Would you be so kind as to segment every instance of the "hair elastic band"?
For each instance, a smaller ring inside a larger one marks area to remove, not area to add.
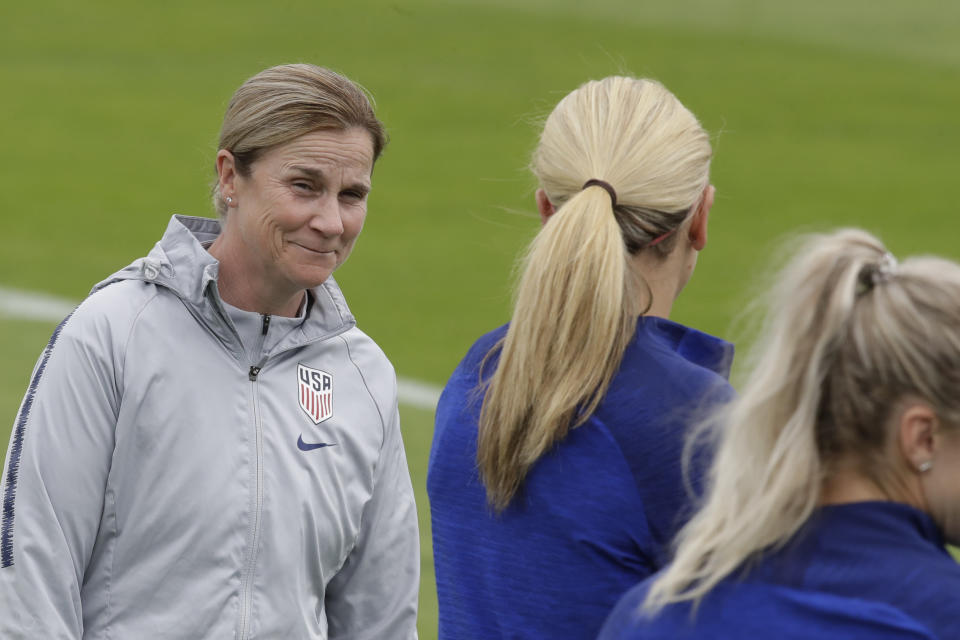
[[[859,297],[870,292],[878,286],[891,280],[898,272],[898,263],[895,257],[889,252],[885,252],[875,263],[866,263],[860,270],[857,277],[857,285],[855,291],[855,296]]]
[[[898,268],[898,262],[891,252],[885,252],[879,260],[875,274],[875,284],[889,280],[892,276],[896,275]]]
[[[605,181],[597,179],[589,179],[583,184],[582,189],[583,190],[591,186],[598,186],[607,191],[611,199],[612,207],[616,207],[617,203],[617,197],[615,189],[612,185]]]

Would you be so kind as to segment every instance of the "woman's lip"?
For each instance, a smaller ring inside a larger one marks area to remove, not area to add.
[[[315,249],[301,244],[296,242],[291,243],[305,250],[313,253],[322,254],[332,254],[336,251],[332,249],[323,250],[319,249]]]

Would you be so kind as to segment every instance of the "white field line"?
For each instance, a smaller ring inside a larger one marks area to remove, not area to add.
[[[25,320],[51,322],[58,322],[72,312],[77,303],[64,299],[46,294],[8,288],[0,286],[0,315]],[[413,379],[398,378],[398,397],[400,402],[411,407],[431,410],[435,409],[442,389],[434,385]]]
[[[0,315],[21,319],[41,321],[58,322],[72,312],[77,304],[67,300],[43,294],[0,287]]]

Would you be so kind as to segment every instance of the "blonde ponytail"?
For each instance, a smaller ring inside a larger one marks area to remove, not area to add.
[[[654,81],[616,77],[588,83],[564,98],[547,120],[531,167],[550,201],[559,208],[530,245],[525,257],[511,324],[500,348],[498,366],[489,381],[480,414],[477,460],[491,506],[502,511],[517,494],[529,469],[541,456],[593,413],[604,396],[635,330],[636,315],[642,304],[642,283],[636,281],[627,258],[682,223],[707,185],[711,153],[708,138],[693,115],[667,90]],[[590,179],[610,183],[617,198],[598,185],[582,188]],[[668,254],[675,238],[669,238],[656,249]]]
[[[606,193],[597,188],[585,190],[560,210],[533,242],[526,257],[511,325],[505,338],[497,370],[492,379],[482,407],[479,434],[478,459],[493,507],[503,510],[518,489],[527,470],[541,455],[593,412],[609,384],[633,332],[635,320],[626,299],[624,244]]]
[[[849,453],[864,461],[861,469],[884,488],[883,455],[886,438],[883,427],[893,402],[907,393],[918,393],[946,415],[954,415],[958,407],[955,391],[958,373],[931,370],[946,349],[960,356],[960,304],[960,269],[955,265],[946,272],[953,298],[939,320],[950,327],[945,332],[934,323],[917,332],[917,318],[931,313],[927,302],[935,299],[932,288],[945,286],[920,276],[928,259],[907,263],[892,277],[877,277],[888,260],[884,246],[867,232],[844,230],[833,234],[812,236],[803,243],[795,259],[784,268],[770,294],[768,319],[749,361],[750,374],[740,396],[708,426],[716,431],[719,445],[709,478],[709,489],[704,505],[677,536],[675,559],[650,588],[644,609],[652,613],[669,603],[687,600],[698,601],[722,579],[747,564],[757,553],[786,543],[813,513],[832,462]]]

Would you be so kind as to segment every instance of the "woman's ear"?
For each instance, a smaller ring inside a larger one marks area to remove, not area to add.
[[[902,410],[897,419],[898,439],[900,450],[907,464],[920,473],[930,470],[936,448],[936,437],[939,426],[939,420],[936,413],[926,403],[915,401],[906,405]]]
[[[218,184],[220,193],[223,198],[233,197],[235,188],[234,183],[237,175],[235,159],[232,153],[224,148],[218,151],[216,158],[216,167],[218,175]]]
[[[703,196],[697,209],[691,221],[688,234],[692,246],[698,251],[703,250],[707,243],[707,233],[709,214],[713,205],[716,190],[714,186],[709,184],[704,188]]]
[[[536,201],[538,209],[540,213],[542,224],[546,224],[547,220],[555,213],[555,208],[548,198],[545,192],[542,188],[538,188],[536,192]]]

